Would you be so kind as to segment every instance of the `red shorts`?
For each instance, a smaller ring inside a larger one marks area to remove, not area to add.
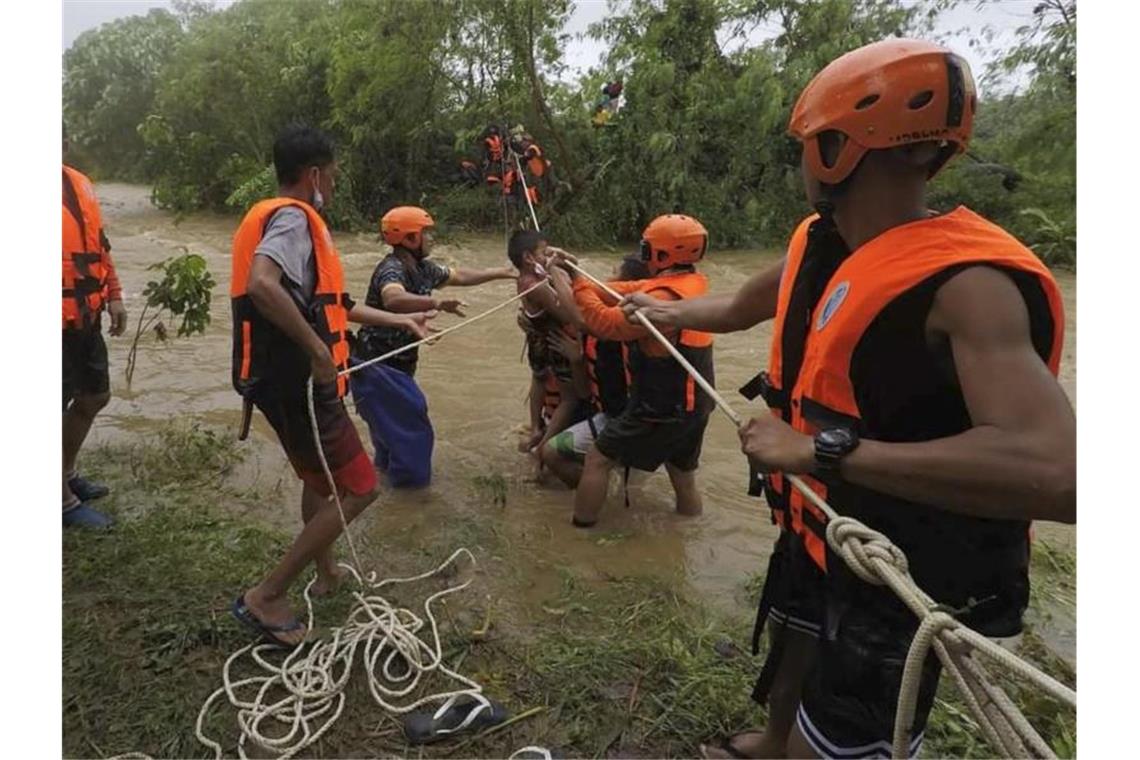
[[[315,409],[321,444],[328,466],[339,491],[359,495],[370,493],[377,487],[377,476],[370,458],[364,448],[342,400],[336,396],[334,384],[318,384],[316,388]],[[285,388],[277,387],[261,388],[252,400],[274,429],[295,472],[304,482],[323,496],[329,496],[331,492],[315,445],[309,413],[306,386]]]

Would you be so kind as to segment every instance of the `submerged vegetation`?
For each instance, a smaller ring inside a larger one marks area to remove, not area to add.
[[[451,0],[435,3],[394,0],[323,0],[315,3],[242,0],[219,10],[195,0],[177,0],[174,14],[160,10],[111,22],[80,36],[64,56],[64,111],[79,165],[99,177],[151,182],[157,204],[177,210],[243,208],[274,189],[269,153],[275,131],[297,118],[328,129],[338,139],[341,178],[330,218],[339,227],[370,227],[384,210],[402,203],[426,204],[443,224],[467,228],[501,228],[503,216],[491,190],[462,187],[457,177],[460,159],[475,159],[478,135],[488,123],[525,124],[552,161],[559,191],[542,207],[543,226],[568,243],[602,245],[634,240],[651,217],[680,207],[704,220],[715,246],[782,244],[805,209],[798,177],[798,146],[784,133],[795,96],[815,72],[846,50],[891,35],[931,36],[939,15],[963,0],[772,0],[617,0],[587,33],[605,47],[601,61],[580,75],[568,70],[570,0]],[[1028,24],[987,72],[974,72],[983,85],[974,145],[935,182],[932,203],[943,210],[964,202],[1014,232],[1052,264],[1075,264],[1075,1],[1048,0],[1035,4]],[[624,78],[623,108],[605,129],[591,127],[590,110],[603,82]],[[984,35],[946,40],[953,47],[988,45]]]

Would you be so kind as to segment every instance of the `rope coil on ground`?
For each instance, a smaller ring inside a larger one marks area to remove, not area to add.
[[[237,711],[239,756],[245,759],[248,742],[287,760],[319,740],[341,715],[357,649],[364,645],[361,661],[373,699],[390,714],[402,715],[430,703],[441,703],[432,718],[438,720],[462,697],[476,702],[461,723],[438,733],[453,733],[465,730],[485,711],[493,708],[479,684],[443,664],[442,647],[432,603],[467,588],[474,576],[428,596],[423,603],[423,616],[390,602],[380,590],[440,576],[462,556],[474,567],[477,561],[468,549],[460,548],[435,569],[410,577],[378,580],[375,570],[366,574],[348,526],[338,490],[320,441],[312,379],[307,384],[308,413],[318,454],[353,562],[341,564],[361,588],[352,592],[355,600],[344,626],[333,628],[329,637],[293,648],[279,664],[267,657],[283,650],[271,644],[249,644],[230,656],[223,667],[223,685],[207,698],[198,716],[195,729],[198,740],[222,758],[223,746],[204,734],[204,723],[214,703],[224,697]],[[434,342],[450,332],[489,316],[545,284],[545,279],[492,308],[440,332],[337,373],[344,376],[412,348]],[[435,673],[457,682],[462,687],[407,700],[426,675]],[[260,674],[236,680],[230,675],[233,665],[248,653]],[[304,588],[308,630],[315,628],[311,591],[315,579]],[[550,753],[539,747],[526,747],[511,757],[531,750],[549,759]],[[426,640],[419,633],[430,625],[430,637]]]
[[[824,513],[828,522],[826,540],[857,577],[870,584],[888,586],[920,620],[907,657],[896,712],[893,751],[895,757],[908,758],[910,731],[916,709],[922,666],[931,646],[961,692],[989,742],[1005,756],[1027,756],[1030,748],[1039,756],[1054,757],[1052,751],[1006,694],[992,683],[974,655],[983,655],[1012,671],[1060,702],[1076,707],[1076,692],[950,616],[913,582],[905,554],[888,537],[849,517],[841,516],[797,475],[785,474],[788,481],[810,502]],[[640,310],[633,315],[672,355],[737,427],[744,420]],[[572,261],[565,262],[619,302],[623,296]]]

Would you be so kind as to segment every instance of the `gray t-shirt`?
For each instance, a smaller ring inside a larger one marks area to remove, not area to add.
[[[307,311],[312,300],[316,284],[316,272],[312,241],[307,217],[304,211],[294,206],[285,206],[274,213],[265,228],[263,236],[255,251],[255,255],[264,255],[280,266],[285,276],[284,284],[302,311]]]

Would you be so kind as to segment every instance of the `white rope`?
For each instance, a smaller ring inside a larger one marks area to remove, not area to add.
[[[514,302],[519,300],[546,283],[544,279],[523,291],[495,306],[481,313],[426,337],[405,345],[381,355],[355,365],[347,369],[338,372],[338,376],[346,376],[363,368],[386,360],[411,349],[426,344],[433,343],[449,333],[474,323],[504,308]]]
[[[518,171],[518,175],[522,184],[524,191],[523,195],[526,200],[534,226],[535,231],[539,231],[540,229],[533,205],[531,201],[525,178],[521,166],[518,155],[512,149],[511,153],[514,158]]]
[[[213,704],[224,695],[237,712],[239,756],[247,759],[246,746],[251,743],[283,760],[291,758],[320,739],[343,713],[346,688],[358,648],[364,645],[361,661],[373,699],[390,714],[402,715],[428,703],[441,703],[432,718],[438,720],[463,697],[476,703],[458,725],[437,732],[447,734],[465,730],[485,711],[493,708],[479,684],[444,665],[437,621],[431,607],[434,601],[466,589],[474,577],[426,597],[422,617],[409,609],[393,605],[380,590],[436,577],[464,555],[474,567],[476,559],[467,548],[459,548],[437,568],[413,577],[377,580],[375,570],[364,575],[359,568],[363,567],[345,517],[337,486],[321,444],[312,378],[307,383],[308,411],[318,457],[336,507],[353,563],[340,563],[362,588],[353,592],[355,602],[344,625],[332,629],[329,637],[291,649],[279,663],[269,659],[282,648],[269,644],[249,644],[230,656],[223,667],[223,685],[207,698],[199,714],[195,729],[197,738],[220,758],[224,755],[220,744],[204,734],[204,722]],[[434,335],[338,373],[342,376],[422,344],[436,341],[448,333],[490,315],[544,284],[544,280],[498,305]],[[424,677],[435,672],[461,685],[457,688],[413,698]],[[259,674],[235,680],[231,673],[233,665],[248,653]],[[304,588],[308,632],[315,628],[311,591],[315,578]],[[420,637],[426,622],[430,624],[430,639]],[[550,757],[543,748],[527,748],[541,752]]]
[[[967,705],[978,719],[988,740],[1007,757],[1026,752],[1027,745],[1045,757],[1047,746],[1006,694],[990,683],[972,656],[979,653],[1015,672],[1055,699],[1076,709],[1076,692],[945,613],[915,583],[909,572],[905,554],[886,537],[852,518],[841,516],[797,475],[784,474],[790,483],[828,518],[826,541],[860,579],[871,584],[888,586],[920,620],[907,660],[896,710],[893,752],[895,757],[907,757],[910,727],[915,710],[922,664],[931,646],[958,686],[968,684]],[[744,420],[640,310],[633,315],[660,342],[738,428]],[[621,294],[568,259],[567,264],[620,302]],[[986,695],[988,702],[982,706],[976,695]]]

